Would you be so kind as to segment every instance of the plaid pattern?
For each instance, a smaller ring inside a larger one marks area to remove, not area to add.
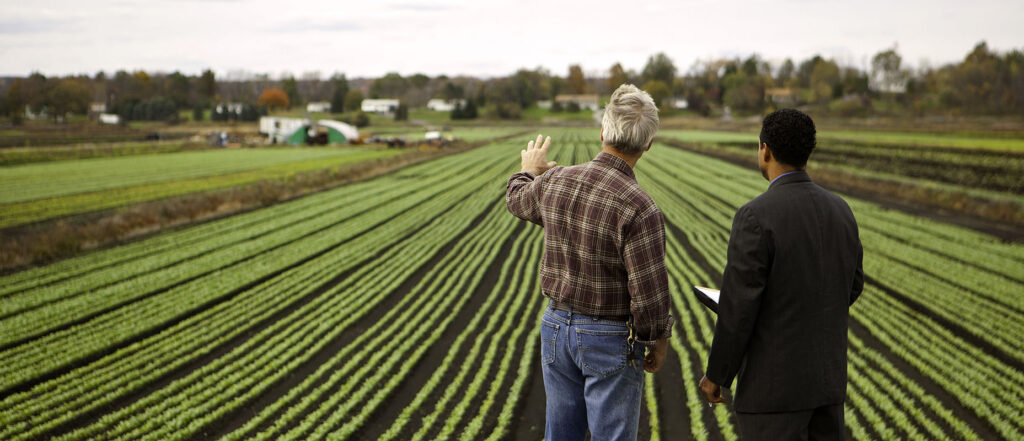
[[[556,167],[537,177],[525,172],[515,173],[507,181],[506,206],[513,215],[544,227],[545,247],[540,269],[540,279],[543,296],[572,305],[576,312],[591,315],[633,315],[638,342],[651,346],[658,339],[670,336],[673,319],[670,310],[669,286],[665,264],[665,231],[663,215],[652,199],[638,185],[631,167],[621,158],[602,152],[591,162],[571,167]]]

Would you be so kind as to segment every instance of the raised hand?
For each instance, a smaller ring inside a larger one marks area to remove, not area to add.
[[[538,135],[536,141],[530,141],[526,149],[521,151],[522,160],[521,165],[521,171],[530,173],[536,177],[558,164],[554,161],[547,161],[546,155],[550,146],[551,139],[549,135],[545,140],[542,135]]]

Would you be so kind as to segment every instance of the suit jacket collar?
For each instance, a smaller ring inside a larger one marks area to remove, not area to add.
[[[772,184],[770,184],[769,190],[773,189],[780,186],[792,183],[803,182],[811,182],[809,175],[804,170],[798,170],[777,178]]]
[[[601,163],[601,164],[609,166],[625,174],[629,177],[634,180],[636,179],[633,170],[626,161],[612,154],[605,152],[600,152],[593,160],[593,162]]]

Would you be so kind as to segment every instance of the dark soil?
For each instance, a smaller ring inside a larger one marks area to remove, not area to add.
[[[546,400],[541,363],[537,361],[532,369],[529,379],[524,387],[526,394],[521,400],[519,409],[516,414],[518,415],[517,422],[513,424],[511,440],[540,440],[544,438],[546,418]]]
[[[431,379],[450,352],[468,353],[471,345],[470,340],[461,347],[453,347],[453,343],[464,330],[475,315],[484,312],[480,310],[488,295],[503,287],[497,286],[502,266],[510,254],[513,243],[522,231],[524,224],[520,223],[509,237],[500,245],[501,251],[484,271],[484,275],[480,282],[472,292],[468,301],[458,312],[456,316],[444,331],[441,336],[426,352],[406,379],[392,393],[382,406],[374,412],[368,423],[353,435],[353,439],[377,440],[394,422],[401,413],[415,398],[427,381]],[[458,366],[452,366],[445,374],[438,387],[425,402],[426,403],[412,419],[417,422],[433,410],[431,403],[435,403],[439,400],[445,385],[451,383],[458,371]],[[397,439],[405,439],[420,428],[414,424],[408,424]],[[472,360],[475,364],[481,360]]]
[[[380,317],[390,310],[416,286],[430,271],[447,258],[453,248],[465,233],[477,227],[489,212],[485,210],[468,225],[462,234],[456,235],[433,255],[430,260],[419,268],[396,289],[388,294],[378,305],[320,349],[318,353],[301,365],[288,376],[266,390],[254,401],[208,425],[204,432],[193,437],[192,440],[214,440],[242,426],[266,407],[275,402],[306,379],[338,352],[375,324]],[[375,254],[374,258],[381,256],[394,246],[422,232],[429,222],[387,248]],[[340,277],[327,283],[316,291],[324,292],[345,279]],[[270,421],[281,415],[288,408],[283,408]],[[256,428],[257,432],[268,427],[267,423]],[[315,404],[310,407],[315,410],[319,405]],[[312,388],[318,387],[315,383]]]
[[[358,265],[352,269],[341,274],[307,295],[293,302],[270,317],[252,325],[249,329],[210,352],[187,363],[144,386],[106,405],[85,413],[52,430],[48,434],[55,434],[69,431],[91,424],[104,414],[117,411],[154,392],[210,362],[228,353],[272,324],[286,316],[323,293],[358,269]],[[178,322],[202,310],[228,300],[241,293],[246,291],[291,269],[308,262],[346,243],[342,242],[257,280],[184,314],[134,337],[52,373],[20,385],[15,385],[13,391],[27,390],[36,384],[58,377],[71,370],[88,364],[123,347],[157,334],[169,328]],[[403,237],[398,238],[390,244],[376,253],[365,257],[364,262],[372,261],[403,241],[422,231],[430,222],[425,223]],[[226,426],[232,422],[226,417],[225,421],[217,423]],[[294,375],[282,381],[288,381],[296,379]]]
[[[865,283],[870,284],[878,288],[891,298],[898,301],[934,321],[942,327],[947,329],[970,345],[978,347],[987,354],[995,358],[1001,362],[1019,371],[1024,371],[1024,362],[1007,353],[968,330],[961,325],[939,315],[923,304],[904,295],[892,287],[878,281],[869,276],[865,276]]]
[[[963,406],[957,398],[923,374],[916,368],[892,352],[889,348],[870,333],[865,327],[855,320],[850,320],[849,325],[851,332],[863,341],[867,347],[880,352],[886,360],[893,364],[899,372],[922,387],[929,394],[936,398],[947,408],[951,410],[956,418],[966,423],[981,439],[992,440],[999,439],[1000,435],[989,422]],[[942,419],[922,405],[919,409],[925,410],[931,420],[937,423],[949,433],[954,433]]]

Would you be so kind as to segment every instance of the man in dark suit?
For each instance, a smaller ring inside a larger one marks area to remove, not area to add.
[[[741,207],[734,216],[718,310],[718,319],[705,377],[698,384],[709,403],[724,402],[720,387],[729,387],[734,378],[738,379],[733,398],[742,440],[842,440],[845,436],[843,405],[847,379],[847,330],[850,307],[863,289],[862,251],[856,222],[847,202],[814,184],[804,170],[815,143],[815,128],[810,116],[793,109],[781,109],[764,118],[758,146],[758,163],[764,177],[771,182],[767,191]]]

